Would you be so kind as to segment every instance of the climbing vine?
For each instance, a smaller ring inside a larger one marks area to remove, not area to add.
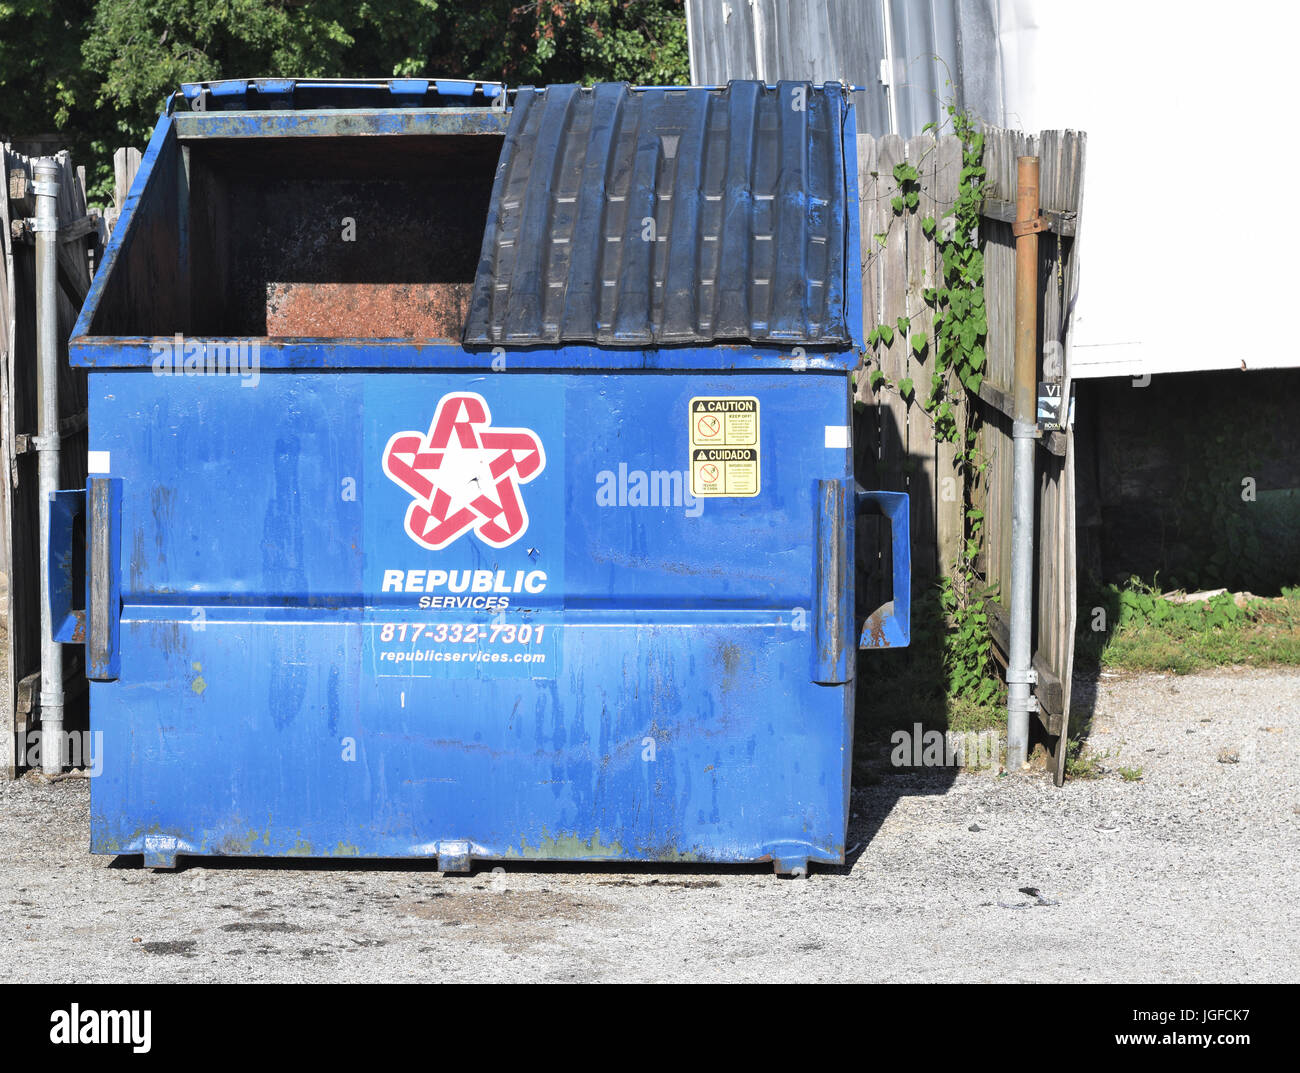
[[[993,653],[988,604],[997,600],[997,592],[986,584],[976,565],[983,534],[984,514],[970,503],[970,490],[988,464],[978,451],[978,417],[972,407],[953,408],[952,396],[962,390],[978,394],[986,366],[985,341],[988,329],[984,290],[984,258],[978,243],[979,220],[985,189],[986,171],[982,164],[984,137],[968,114],[949,102],[947,112],[963,148],[956,200],[940,226],[932,217],[922,221],[922,231],[932,237],[938,232],[942,279],[922,295],[935,310],[934,327],[936,350],[930,395],[924,406],[935,418],[936,438],[958,445],[953,464],[961,478],[963,542],[950,573],[941,580],[941,607],[953,627],[945,640],[944,662],[950,696],[966,697],[982,707],[998,702],[1001,692],[996,674],[991,673]]]
[[[936,441],[954,444],[953,464],[961,495],[963,540],[955,561],[939,584],[939,606],[949,627],[941,639],[946,693],[987,709],[999,699],[1001,691],[995,674],[991,673],[992,646],[988,604],[998,596],[985,583],[975,564],[982,542],[984,516],[970,501],[970,489],[988,464],[978,452],[978,418],[971,408],[959,404],[965,391],[978,394],[986,367],[987,318],[984,291],[984,260],[978,241],[980,213],[985,190],[984,137],[973,118],[950,102],[946,109],[951,128],[961,142],[961,165],[955,201],[942,220],[927,215],[919,224],[925,237],[936,243],[941,268],[921,297],[933,311],[934,352],[928,387],[921,409],[933,421]],[[868,353],[874,358],[868,379],[873,392],[892,389],[910,406],[915,402],[916,385],[909,376],[891,385],[880,367],[879,348],[893,346],[895,331],[908,340],[911,352],[923,367],[931,347],[926,332],[913,332],[910,317],[899,317],[894,324],[877,324],[867,338]],[[903,161],[891,170],[897,189],[890,202],[892,215],[887,231],[873,236],[878,249],[885,249],[895,222],[915,214],[920,207],[921,177],[916,163]],[[932,122],[924,130],[939,132]]]
[[[922,299],[935,311],[933,331],[936,345],[927,397],[922,405],[933,421],[937,440],[955,443],[964,436],[963,452],[973,447],[972,429],[959,427],[958,408],[953,404],[961,385],[973,393],[979,390],[986,363],[984,343],[988,327],[983,293],[984,264],[977,237],[986,173],[982,163],[984,137],[968,114],[949,102],[947,109],[952,127],[962,145],[962,165],[953,210],[940,221],[929,215],[920,222],[925,237],[936,241],[942,265],[940,277],[922,291]],[[892,347],[896,331],[910,340],[910,349],[920,363],[926,361],[930,343],[925,332],[911,333],[911,318],[904,316],[889,324],[876,325],[867,337],[868,352],[877,360],[869,375],[871,389],[892,388],[910,405],[916,392],[912,378],[901,378],[896,385],[889,383],[879,365],[879,346]],[[919,209],[921,188],[919,168],[912,162],[902,161],[891,169],[897,190],[890,203],[894,219],[914,214]],[[895,220],[891,219],[888,231],[873,236],[879,248],[884,249]],[[936,130],[937,124],[929,123],[924,130]]]
[[[937,286],[924,290],[922,298],[936,310],[934,321],[936,352],[930,395],[924,406],[935,416],[937,437],[947,442],[955,442],[963,430],[966,434],[965,449],[973,448],[973,429],[959,430],[951,401],[950,375],[973,394],[979,391],[986,363],[984,344],[987,328],[984,289],[984,260],[977,239],[980,211],[983,199],[986,173],[982,163],[984,138],[968,115],[949,103],[948,110],[955,132],[962,144],[962,165],[953,210],[940,227],[931,216],[922,221],[922,231],[931,238],[939,231],[939,252],[942,262],[942,279]]]

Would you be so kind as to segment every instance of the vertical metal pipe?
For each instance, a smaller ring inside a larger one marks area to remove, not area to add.
[[[889,132],[893,134],[900,134],[898,115],[897,88],[898,81],[896,67],[895,42],[891,8],[891,0],[881,0],[883,28],[883,55],[882,65],[884,69],[881,80],[885,87],[888,110]]]
[[[50,497],[59,485],[60,436],[58,390],[58,306],[57,283],[59,167],[53,157],[33,160],[35,208],[36,277],[38,434],[35,442],[39,455],[40,604],[41,656],[40,701],[42,770],[46,774],[59,774],[63,765],[63,712],[64,706],[62,646],[53,640],[49,582]]]
[[[1032,667],[1033,558],[1035,491],[1037,293],[1038,273],[1039,158],[1023,156],[1018,159],[1016,205],[1016,277],[1014,358],[1012,530],[1010,635],[1008,661],[1007,771],[1019,771],[1027,761],[1029,714],[1038,706],[1029,689],[1035,678]]]

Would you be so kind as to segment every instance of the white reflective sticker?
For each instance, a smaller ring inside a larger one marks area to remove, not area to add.
[[[827,425],[824,432],[825,440],[825,447],[829,449],[848,449],[850,440],[850,431],[848,426],[838,425]]]
[[[110,474],[110,452],[90,450],[87,457],[87,468],[89,474]]]

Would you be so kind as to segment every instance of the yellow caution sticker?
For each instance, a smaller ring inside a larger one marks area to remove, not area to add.
[[[750,497],[758,495],[760,487],[759,401],[754,397],[729,396],[725,397],[693,397],[689,404],[691,472],[691,491],[695,497]]]

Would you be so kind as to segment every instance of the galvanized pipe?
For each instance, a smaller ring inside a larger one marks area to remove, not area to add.
[[[57,285],[59,165],[53,158],[37,158],[33,163],[35,206],[36,281],[38,430],[35,445],[39,454],[38,488],[40,544],[40,618],[41,640],[40,717],[41,724],[40,753],[43,773],[51,776],[63,770],[63,716],[64,704],[62,646],[53,640],[49,579],[50,498],[59,486],[60,441],[58,387],[58,304]]]
[[[1019,157],[1017,173],[1015,332],[1014,342],[1013,459],[1010,638],[1007,669],[1008,697],[1006,770],[1019,771],[1027,761],[1030,712],[1038,707],[1030,688],[1035,678],[1032,665],[1033,557],[1035,490],[1037,292],[1038,276],[1039,158],[1031,156]]]

